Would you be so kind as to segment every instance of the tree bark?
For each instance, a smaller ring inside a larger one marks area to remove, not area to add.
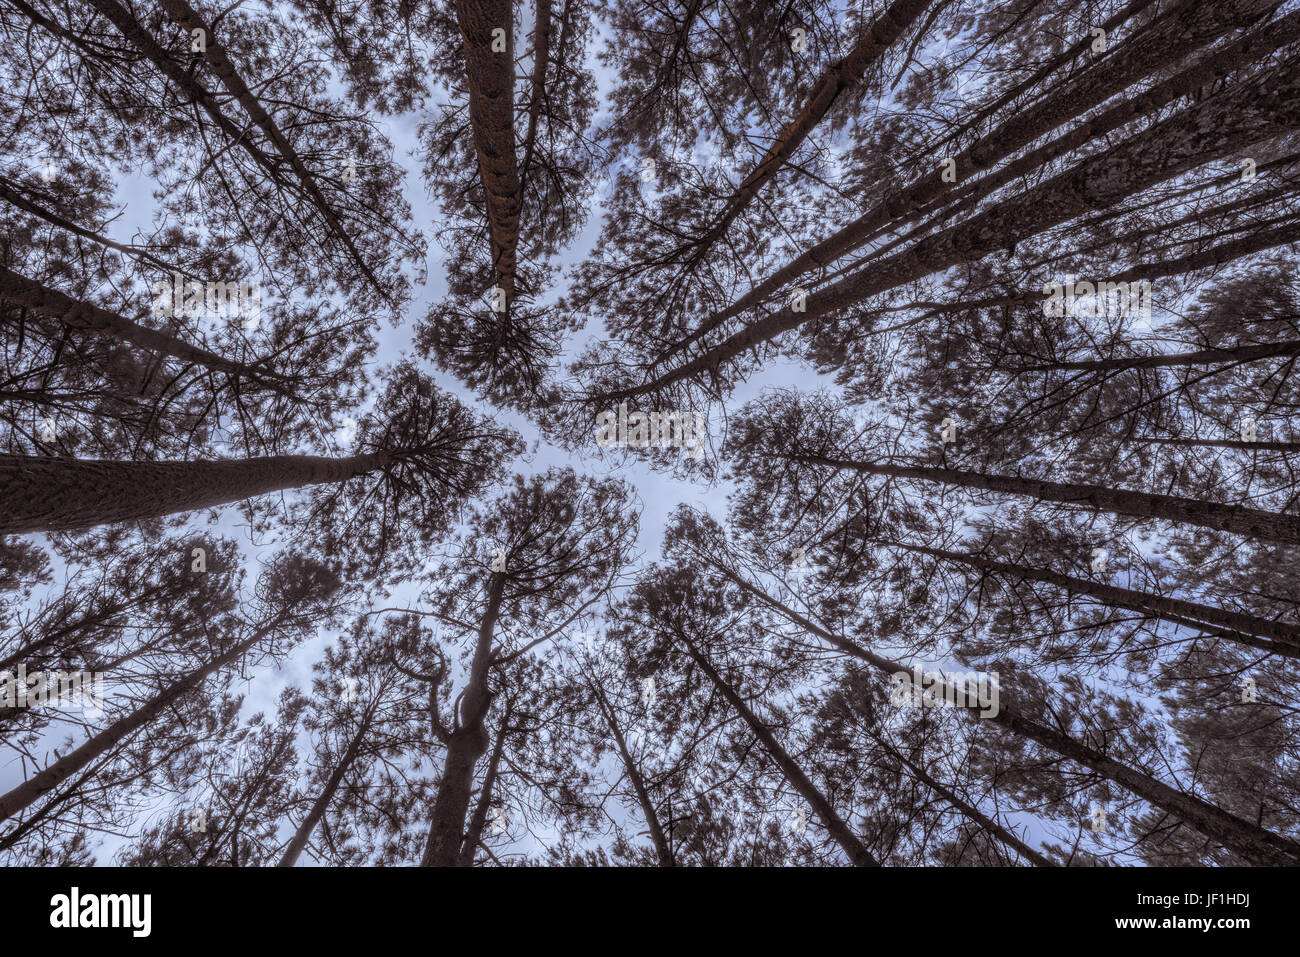
[[[988,572],[994,572],[1016,579],[1050,584],[1074,594],[1088,595],[1108,605],[1140,612],[1163,620],[1204,631],[1223,629],[1219,636],[1287,657],[1300,658],[1300,626],[1181,599],[1157,595],[1048,571],[1032,569],[1022,565],[1003,562],[977,555],[960,553],[922,546],[891,542],[896,547]]]
[[[462,35],[469,95],[469,109],[481,180],[484,189],[493,263],[508,304],[513,300],[516,265],[516,253],[522,197],[514,146],[514,52],[513,13],[509,0],[456,0],[457,16]],[[491,52],[493,29],[505,30],[505,52]]]
[[[1042,480],[941,468],[900,466],[858,462],[816,455],[787,457],[794,460],[876,475],[935,482],[947,485],[1032,497],[1039,500],[1089,506],[1100,511],[1137,518],[1157,518],[1171,522],[1195,525],[1255,538],[1300,545],[1300,517],[1196,499],[1074,483],[1057,483]]]
[[[357,758],[362,743],[372,724],[374,703],[367,708],[355,735],[351,739],[348,748],[340,759],[330,777],[287,847],[279,863],[278,867],[293,867],[308,843],[312,832],[325,813],[345,775]]]
[[[116,339],[146,351],[165,355],[239,378],[292,398],[289,381],[278,375],[226,359],[208,350],[193,346],[174,336],[139,325],[118,314],[86,302],[74,299],[59,291],[0,266],[0,300],[55,319],[72,329],[84,330]],[[5,314],[5,321],[14,322],[14,317]]]
[[[237,643],[203,667],[171,685],[136,710],[119,719],[72,751],[0,797],[0,820],[8,818],[29,806],[73,774],[146,725],[167,707],[190,691],[200,686],[206,678],[252,648],[272,630],[270,626],[260,628],[248,639]]]
[[[473,865],[475,853],[481,842],[482,833],[486,823],[492,795],[499,772],[499,766],[504,750],[505,739],[509,729],[508,725],[513,712],[513,702],[509,702],[495,741],[482,787],[468,829],[458,862],[458,866],[469,867]]]
[[[687,652],[719,691],[736,710],[768,751],[790,785],[812,808],[832,838],[841,848],[854,866],[880,866],[878,862],[839,816],[827,799],[807,777],[766,726],[762,723],[730,684],[722,679],[704,656],[689,639],[682,636]]]
[[[0,455],[0,534],[25,534],[86,528],[107,523],[143,519],[213,507],[285,489],[313,484],[341,482],[385,466],[386,453],[339,458],[304,455],[274,456],[241,460],[214,460],[183,462],[144,462],[72,459],[52,457]]]
[[[522,204],[523,182],[531,170],[537,132],[544,96],[546,69],[549,62],[550,42],[551,0],[537,0],[533,38],[533,65],[527,127],[520,173],[521,180],[520,199]]]
[[[457,866],[465,835],[466,815],[471,797],[475,764],[487,749],[488,737],[484,724],[492,699],[487,680],[491,665],[493,633],[500,613],[506,579],[503,573],[494,573],[489,584],[487,606],[481,620],[469,678],[460,700],[460,714],[448,741],[444,769],[433,807],[429,832],[421,866]]]

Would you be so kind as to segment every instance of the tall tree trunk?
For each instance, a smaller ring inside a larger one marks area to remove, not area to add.
[[[521,180],[520,197],[522,202],[523,184],[531,170],[538,126],[545,94],[545,81],[550,52],[550,42],[551,0],[537,0],[533,36],[533,65],[528,113],[528,123],[523,152],[523,160],[518,170]],[[565,18],[566,23],[568,11],[566,5]]]
[[[780,132],[762,159],[734,191],[722,212],[702,235],[690,240],[691,262],[699,262],[730,225],[748,206],[764,185],[773,178],[827,114],[840,95],[860,82],[868,68],[879,60],[891,46],[931,4],[932,0],[897,0],[870,26],[844,59],[830,65],[818,80],[800,111]]]
[[[500,762],[503,755],[506,735],[509,731],[509,722],[513,713],[514,701],[509,701],[490,756],[487,770],[458,861],[458,866],[469,867],[473,865],[475,853],[481,843],[482,833],[486,823],[493,792],[498,775]]]
[[[1300,241],[1300,226],[1291,223],[1275,229],[1261,230],[1248,236],[1177,257],[1150,260],[1105,278],[1106,282],[1118,283],[1145,280],[1151,281],[1168,276],[1181,275],[1204,268],[1216,268],[1253,253]],[[1001,296],[955,302],[940,302],[926,301],[904,306],[882,307],[882,312],[918,308],[928,311],[916,321],[945,313],[959,313],[987,307],[1041,304],[1045,297],[1041,290],[1020,291]],[[1107,368],[1158,366],[1165,363],[1147,361],[1171,358],[1165,355],[1114,360],[1116,364],[1103,366]],[[1044,364],[1038,366],[1009,370],[1014,374],[1070,367],[1064,364]],[[1207,364],[1215,360],[1181,362],[1174,353],[1172,365]],[[1092,360],[1079,364],[1088,368],[1096,368]],[[1267,354],[1252,358],[1269,358]]]
[[[114,0],[88,0],[91,6],[112,23],[117,30],[190,100],[199,105],[230,140],[241,146],[274,181],[279,182],[279,174],[274,160],[254,143],[250,130],[241,128],[222,113],[213,94],[182,64],[176,61],[135,19],[129,10]]]
[[[676,862],[641,772],[633,759],[615,714],[597,681],[591,680],[590,685],[603,717],[613,736],[626,772],[632,784],[638,803],[641,808],[660,866],[665,867],[675,867]]]
[[[742,718],[761,742],[781,770],[787,782],[812,808],[832,838],[841,848],[854,866],[879,866],[879,863],[840,817],[828,801],[729,683],[722,679],[706,658],[689,639],[682,635],[683,643],[689,655]]]
[[[892,754],[919,781],[932,789],[967,818],[1036,866],[1049,867],[1057,866],[1042,853],[1028,845],[1007,828],[983,813],[974,805],[966,801],[950,789],[935,779],[921,766],[913,762],[877,735],[873,734],[878,743]]]
[[[445,764],[432,811],[428,838],[420,866],[457,866],[465,835],[466,816],[473,787],[474,767],[487,749],[488,741],[485,720],[492,698],[487,682],[492,656],[492,639],[500,612],[506,580],[504,573],[494,573],[490,580],[487,603],[480,625],[468,682],[460,698],[460,712],[447,742]]]
[[[214,460],[183,462],[144,462],[70,459],[53,457],[0,455],[0,534],[19,534],[87,528],[102,524],[150,518],[217,506],[273,492],[313,484],[341,482],[382,467],[389,461],[386,452],[342,458],[302,455],[273,456],[241,460]]]
[[[235,68],[209,24],[184,0],[160,0],[162,7],[186,31],[202,30],[206,41],[203,56],[230,95],[235,98],[255,124],[261,129],[293,171],[316,209],[342,244],[363,275],[383,298],[391,302],[391,298],[359,252],[352,239],[301,158]]]
[[[292,398],[288,380],[271,372],[229,360],[207,350],[189,344],[169,334],[139,325],[118,314],[86,302],[74,299],[59,291],[0,266],[0,300],[25,308],[57,320],[72,329],[84,330],[116,339],[146,351],[165,355],[239,378]],[[14,317],[5,315],[5,321],[14,322]]]
[[[1257,451],[1300,452],[1300,442],[1270,441],[1255,441],[1195,439],[1176,438],[1134,437],[1122,440],[1124,444],[1150,444],[1189,447],[1205,447]]]
[[[1300,355],[1300,340],[1285,340],[1278,342],[1213,348],[1189,352],[1050,363],[1018,369],[1017,373],[1056,371],[1109,371],[1133,369],[1197,366],[1220,364],[1239,364],[1277,357]]]
[[[935,482],[947,485],[1032,497],[1041,501],[1087,506],[1106,513],[1139,518],[1156,518],[1175,523],[1190,524],[1260,539],[1300,544],[1300,517],[1190,498],[1117,489],[1078,483],[1064,483],[943,468],[898,466],[860,462],[813,455],[787,457],[794,460],[876,475]]]
[[[205,280],[175,265],[161,260],[142,248],[117,242],[71,221],[54,211],[29,198],[19,184],[0,176],[0,197],[14,206],[59,228],[113,250],[120,252],[136,261],[169,273],[178,273],[188,280],[204,282]]]
[[[343,755],[287,847],[279,863],[278,867],[293,867],[308,843],[312,832],[325,813],[345,775],[357,758],[363,741],[372,724],[375,706],[373,702],[365,711],[363,718]]]
[[[34,832],[46,821],[58,815],[64,802],[58,800],[44,803],[10,831],[0,838],[0,851],[7,850],[20,844],[27,835]],[[79,777],[68,785],[65,793],[69,795],[80,794],[88,783],[96,779],[103,767],[111,761],[111,756],[105,756],[100,762],[89,765],[82,769]]]
[[[509,0],[456,0],[456,11],[463,40],[470,113],[481,181],[484,189],[494,268],[509,303],[513,300],[520,212],[522,205],[521,187],[514,147],[514,51],[513,12]],[[505,52],[492,52],[493,29],[505,30]]]
[[[943,138],[930,144],[926,151],[931,155],[938,155],[937,150],[974,130],[981,128],[986,121],[999,115],[1000,111],[1010,103],[1023,98],[1060,68],[1089,53],[1095,38],[1090,32],[1078,39],[1075,43],[1047,61],[1029,78],[1011,87],[990,103],[969,114],[961,125],[944,134]],[[1152,0],[1134,0],[1129,5],[1119,10],[1108,20],[1100,24],[1109,37],[1120,25],[1135,23],[1138,15],[1152,4]],[[1162,24],[1163,17],[1157,16],[1140,29],[1149,30]],[[1166,16],[1179,12],[1174,7]],[[1028,101],[1033,102],[1034,97],[1030,96]]]
[[[149,723],[160,713],[187,693],[199,687],[206,678],[250,650],[273,630],[274,625],[259,627],[250,638],[235,644],[200,669],[173,683],[136,710],[119,719],[72,751],[0,797],[0,820],[6,819],[24,809],[57,786],[70,776]]]
[[[1108,605],[1140,612],[1173,623],[1201,630],[1225,629],[1217,635],[1287,657],[1300,658],[1300,626],[1181,599],[1157,595],[974,555],[921,546],[891,542],[887,544],[919,554],[924,554],[956,564],[1004,575],[1011,579],[1040,582],[1056,586],[1074,594],[1088,595]]]
[[[1007,695],[999,694],[999,713],[986,719],[1070,759],[1123,786],[1155,807],[1178,818],[1204,836],[1219,843],[1251,864],[1300,866],[1300,844],[1233,815],[1198,798],[1171,787],[1145,773],[1118,762],[1095,749],[1053,728],[1022,715]],[[910,672],[903,664],[872,652],[823,628],[747,581],[715,559],[706,562],[747,592],[777,610],[791,622],[819,637],[850,656],[866,662],[885,675]],[[977,706],[962,709],[973,715],[979,714]]]
[[[1288,133],[1300,122],[1300,54],[1292,54],[1285,62],[1231,86],[1157,124],[1149,132],[1084,161],[1045,182],[891,256],[875,262],[808,297],[804,313],[785,308],[768,314],[691,360],[639,386],[590,396],[592,402],[606,402],[651,393],[703,371],[716,371],[725,362],[803,324],[899,286],[964,263],[970,263],[1072,219],[1085,211],[1105,208],[1161,182],[1256,143]]]

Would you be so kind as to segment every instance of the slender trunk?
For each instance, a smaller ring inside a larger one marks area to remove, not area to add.
[[[152,721],[158,714],[187,693],[200,686],[206,678],[251,649],[272,630],[271,626],[258,628],[250,638],[237,643],[203,667],[171,685],[131,713],[119,719],[102,731],[94,735],[80,746],[0,797],[0,820],[13,816],[55,788],[67,778]]]
[[[941,468],[900,466],[859,462],[815,456],[789,456],[794,460],[876,475],[935,482],[947,485],[1032,497],[1038,500],[1088,506],[1096,510],[1129,517],[1156,518],[1175,523],[1190,524],[1260,539],[1300,544],[1300,517],[1196,499],[1074,483],[1057,483],[1042,480]]]
[[[183,65],[175,60],[136,20],[129,10],[114,0],[88,0],[91,6],[103,16],[170,81],[186,96],[201,107],[230,140],[245,149],[272,178],[278,180],[275,162],[253,142],[248,130],[240,128],[221,112],[212,93]]]
[[[482,787],[468,829],[458,862],[458,866],[469,867],[473,865],[475,853],[481,842],[482,833],[486,823],[492,795],[499,772],[499,766],[504,750],[505,740],[513,710],[513,702],[509,702],[495,741]]]
[[[1237,364],[1282,356],[1300,355],[1300,340],[1285,340],[1279,342],[1214,348],[1180,353],[1052,363],[1018,369],[1017,373],[1056,371],[1102,371],[1211,365],[1223,363]]]
[[[17,825],[0,839],[0,851],[7,850],[17,845],[29,834],[33,832],[47,820],[58,815],[65,801],[56,800],[47,802],[26,817]],[[98,762],[83,768],[79,777],[68,785],[65,791],[65,796],[80,794],[88,783],[96,778],[105,765],[111,760],[111,755]],[[115,785],[123,783],[119,781]]]
[[[17,183],[0,177],[0,197],[14,206],[61,229],[96,243],[102,246],[122,253],[141,263],[169,273],[179,273],[188,280],[204,281],[199,277],[170,263],[164,262],[141,248],[117,242],[81,226],[27,197]]]
[[[1219,843],[1250,863],[1266,865],[1300,865],[1300,844],[1233,815],[1196,797],[1171,787],[1145,773],[1118,762],[1095,749],[1055,729],[1022,715],[1005,694],[999,694],[999,711],[987,719],[1070,759],[1123,786],[1155,807],[1178,818],[1202,835]],[[903,664],[872,652],[819,626],[715,561],[709,561],[712,566],[744,590],[778,611],[789,620],[849,655],[866,662],[883,674],[911,673]],[[978,715],[980,706],[963,708],[969,715]]]
[[[645,783],[644,778],[632,757],[616,717],[603,692],[594,679],[590,685],[595,696],[600,710],[613,736],[626,772],[631,782],[653,843],[660,866],[665,867],[675,867],[676,863]]]
[[[292,398],[288,381],[281,376],[224,358],[212,352],[189,344],[169,334],[139,325],[118,314],[86,302],[74,299],[59,291],[0,266],[0,299],[60,321],[70,328],[88,331],[114,338],[146,351],[165,355],[236,377],[247,379],[253,383]],[[6,316],[5,321],[14,322],[16,317]]]
[[[758,718],[730,684],[722,679],[706,658],[691,641],[682,637],[689,655],[738,713],[762,743],[781,770],[787,782],[812,808],[832,838],[841,848],[854,866],[879,866],[879,863],[840,817],[826,798],[807,777],[770,731]]]
[[[312,484],[341,482],[385,466],[388,457],[381,453],[340,458],[303,455],[274,456],[240,460],[212,460],[185,462],[143,462],[69,459],[52,457],[0,455],[0,534],[19,534],[87,528],[106,523],[144,519],[217,506],[277,491]]]
[[[522,202],[523,182],[531,170],[539,119],[544,98],[545,77],[550,54],[550,25],[551,15],[550,0],[537,0],[533,38],[533,66],[528,114],[528,124],[520,170],[521,183],[520,194]]]
[[[294,739],[293,734],[282,734],[275,750],[260,768],[254,781],[246,784],[230,820],[223,822],[222,833],[229,831],[231,835],[230,867],[247,866],[251,851],[246,847],[242,864],[239,855],[239,834],[244,824],[254,812],[255,807],[259,808],[264,797],[272,769],[282,765],[287,754],[293,755]],[[199,863],[205,866],[219,848],[220,834],[212,840]]]
[[[514,147],[514,53],[513,14],[509,0],[456,0],[456,10],[463,41],[469,99],[469,110],[481,181],[484,188],[493,264],[509,303],[513,299],[519,219],[522,202],[520,181]],[[505,52],[492,52],[493,29],[505,30]]]
[[[1253,191],[1229,202],[1196,208],[1173,221],[1159,221],[1143,216],[1138,227],[1117,235],[1108,224],[1101,239],[1072,248],[1072,254],[1081,257],[1112,256],[1116,248],[1124,248],[1133,245],[1142,250],[1144,255],[1157,255],[1162,262],[1172,250],[1187,245],[1186,240],[1177,238],[1178,232],[1188,227],[1197,228],[1201,239],[1217,240],[1227,235],[1240,233],[1243,222],[1256,226],[1272,226],[1292,223],[1294,218],[1287,214],[1271,217],[1268,212],[1291,198],[1294,192],[1292,186],[1288,184],[1265,190]],[[1030,272],[1053,266],[1054,260],[1050,257],[1026,264]],[[1289,18],[1293,32],[1300,36],[1300,13]],[[1099,227],[1119,217],[1096,217],[1092,222]],[[1212,233],[1206,227],[1213,226],[1223,227]],[[1144,206],[1143,211],[1150,210],[1152,206]],[[1211,82],[1218,77],[1209,76]]]
[[[1292,223],[1274,229],[1262,230],[1245,237],[1181,256],[1142,263],[1100,280],[1112,283],[1150,281],[1169,276],[1180,275],[1204,268],[1217,268],[1247,255],[1300,241],[1300,226]],[[1041,290],[1015,292],[1007,295],[948,302],[920,301],[904,306],[882,307],[882,312],[921,308],[928,311],[916,321],[944,313],[966,312],[987,307],[1041,304],[1045,297]],[[1160,362],[1147,363],[1151,359],[1165,359],[1169,356],[1154,356],[1102,361],[1104,368],[1125,368],[1164,364]],[[1011,370],[1011,374],[1069,368],[1067,364],[1044,364],[1037,366]],[[1100,367],[1091,360],[1078,365],[1088,368]],[[1200,364],[1196,361],[1174,361],[1171,365]],[[1268,358],[1264,355],[1253,358]],[[1280,354],[1291,354],[1289,350]]]
[[[494,573],[490,581],[487,605],[480,623],[475,652],[468,681],[460,700],[460,712],[448,741],[444,770],[435,799],[422,866],[457,866],[465,836],[466,816],[473,786],[474,766],[487,749],[488,739],[484,722],[492,699],[487,683],[491,663],[492,639],[500,612],[506,579],[502,573]]]
[[[308,843],[312,832],[325,813],[345,775],[357,758],[362,743],[372,724],[374,712],[374,703],[366,711],[356,732],[306,817],[294,834],[279,863],[278,867],[293,867]]]
[[[1117,208],[1109,209],[1081,219],[1077,225],[1082,233],[1095,234],[1098,229],[1107,228],[1106,224],[1157,208],[1168,202],[1177,202],[1202,193],[1208,188],[1229,192],[1228,188],[1241,182],[1241,169],[1229,167],[1227,171],[1207,178],[1190,180],[1187,185]],[[1284,174],[1300,159],[1300,152],[1291,147],[1276,153],[1273,158],[1257,164],[1256,173]],[[1039,269],[1056,261],[1049,257],[1028,264],[1031,269]],[[1288,22],[1289,17],[1272,26]],[[1191,221],[1195,223],[1195,214],[1191,214]],[[1278,181],[1284,181],[1287,177],[1281,176]]]
[[[845,59],[831,65],[818,80],[803,107],[778,135],[763,158],[735,190],[722,213],[703,235],[692,241],[692,261],[698,262],[751,202],[765,184],[772,179],[826,115],[840,95],[860,82],[867,69],[881,58],[890,47],[930,5],[931,0],[897,0],[870,26]]]
[[[720,369],[721,364],[790,330],[904,284],[957,265],[971,262],[1077,217],[1081,212],[1108,207],[1138,192],[1255,143],[1288,133],[1300,122],[1300,54],[1294,54],[1283,63],[1236,84],[1157,124],[1146,134],[1090,158],[1035,187],[851,275],[807,298],[805,312],[783,309],[766,315],[695,358],[640,386],[592,396],[590,400],[605,402],[653,392],[698,373]]]
[[[1015,579],[1051,584],[1074,594],[1088,595],[1108,605],[1140,612],[1163,620],[1204,631],[1216,628],[1226,630],[1218,636],[1288,657],[1300,658],[1300,626],[1181,599],[1162,596],[982,557],[923,546],[891,542],[896,547]]]
[[[974,112],[959,126],[947,133],[939,140],[929,145],[925,151],[930,155],[940,155],[937,151],[949,142],[953,142],[971,131],[981,128],[985,122],[999,114],[1007,104],[1017,100],[1024,102],[1024,97],[1062,66],[1070,64],[1079,57],[1088,53],[1095,39],[1090,33],[1046,62],[1030,77],[1012,87],[987,105]],[[1135,0],[1126,7],[1119,10],[1108,20],[1099,24],[1109,36],[1116,27],[1136,22],[1136,17],[1152,4],[1153,0]],[[1158,15],[1141,29],[1149,30],[1162,24],[1162,18]],[[1031,7],[1024,9],[1032,11]]]
[[[1028,845],[1007,828],[985,814],[927,773],[924,768],[905,757],[897,750],[876,736],[876,740],[899,760],[915,778],[933,790],[970,820],[1027,860],[1040,867],[1052,867],[1057,866],[1042,853]]]
[[[325,220],[330,229],[339,239],[364,276],[386,300],[390,297],[366,262],[301,158],[235,68],[209,24],[184,0],[160,0],[161,6],[186,31],[202,30],[205,40],[204,58],[230,95],[237,100],[254,123],[261,129],[293,171],[315,207]]]
[[[1007,122],[955,158],[960,177],[983,170],[1070,119],[1079,116],[1137,80],[1176,60],[1235,26],[1250,22],[1266,4],[1250,3],[1247,17],[1237,13],[1233,4],[1206,4],[1184,0],[1176,16],[1168,16],[1162,29],[1149,31],[1116,49],[1105,64],[1033,108]],[[926,205],[952,189],[942,178],[942,169],[936,169],[881,201],[879,205],[787,264],[727,308],[709,317],[673,350],[678,351],[722,323],[756,305],[803,274],[825,266],[868,241],[882,229]],[[1125,109],[1108,111],[1105,120],[1095,120],[1081,126],[1082,141],[1075,132],[1050,144],[1056,155],[1112,128],[1120,120],[1128,122],[1140,115],[1127,105]],[[1029,168],[1039,168],[1053,156],[1038,156]],[[1021,173],[1017,172],[999,178],[1005,183]],[[981,195],[993,192],[991,184]]]
[[[1150,444],[1189,447],[1207,447],[1256,451],[1300,452],[1300,442],[1219,440],[1145,437],[1136,437],[1123,440],[1124,444]]]

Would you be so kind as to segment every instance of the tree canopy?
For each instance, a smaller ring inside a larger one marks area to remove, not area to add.
[[[1300,133],[1300,5],[1274,0],[791,0],[399,0],[0,0],[0,816],[0,863],[152,866],[917,866],[1300,865]]]

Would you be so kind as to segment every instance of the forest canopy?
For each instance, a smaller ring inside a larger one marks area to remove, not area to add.
[[[737,0],[241,0],[0,0],[0,864],[156,866],[917,866],[1300,865],[1300,270],[1300,4],[1273,0]]]

